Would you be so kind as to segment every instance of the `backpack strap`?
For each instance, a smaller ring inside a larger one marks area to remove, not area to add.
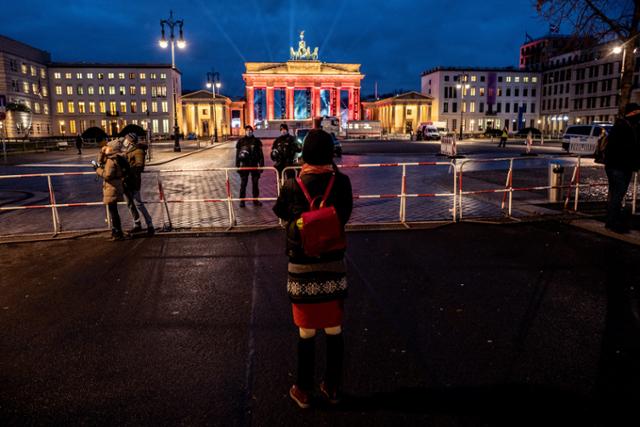
[[[315,208],[314,207],[314,203],[319,197],[312,198],[309,193],[300,176],[297,176],[296,180],[309,204],[311,209]],[[320,203],[319,207],[324,207],[324,206],[332,188],[335,180],[335,173],[332,173],[329,183],[327,187]]]

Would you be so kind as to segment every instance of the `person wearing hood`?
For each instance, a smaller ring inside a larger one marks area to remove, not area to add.
[[[289,133],[288,125],[284,123],[280,125],[280,135],[273,142],[271,150],[271,158],[280,176],[281,176],[284,169],[294,165],[295,157],[301,150],[301,149],[295,138]],[[287,177],[295,177],[295,171],[290,169],[287,173]]]
[[[103,147],[98,156],[97,163],[94,163],[96,174],[103,179],[103,203],[107,206],[111,221],[111,240],[124,240],[124,235],[122,229],[120,216],[117,205],[119,201],[122,201],[123,189],[123,185],[122,181],[124,176],[123,164],[126,164],[126,160],[120,156],[118,151],[112,146],[108,145]]]
[[[130,212],[134,222],[134,228],[130,230],[130,234],[134,234],[142,231],[140,212],[143,215],[147,229],[147,234],[152,236],[155,232],[152,219],[142,199],[141,194],[142,172],[144,171],[146,154],[146,145],[139,142],[138,137],[135,133],[129,133],[123,140],[124,157],[127,161],[129,167],[128,172],[123,181],[124,187],[124,195]]]
[[[606,228],[617,233],[627,233],[629,230],[623,215],[622,204],[628,189],[633,172],[640,168],[640,105],[631,103],[625,106],[624,114],[616,120],[608,135],[604,155],[605,170],[608,178],[608,192]]]

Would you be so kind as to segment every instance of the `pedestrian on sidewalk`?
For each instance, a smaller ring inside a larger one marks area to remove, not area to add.
[[[122,164],[126,164],[126,160],[121,157],[117,149],[107,145],[99,152],[97,161],[94,165],[97,175],[103,178],[103,203],[107,206],[111,222],[111,240],[123,240],[124,236],[122,231],[121,222],[118,210],[117,203],[122,200],[123,190],[123,185],[122,180],[124,175],[123,171]]]
[[[284,123],[280,125],[280,131],[281,135],[274,140],[271,150],[271,158],[280,176],[282,176],[283,170],[286,168],[294,165],[296,153],[300,153],[301,149],[295,138],[289,134],[288,125]],[[295,177],[295,170],[289,170],[287,173],[287,178]]]
[[[245,136],[238,140],[236,147],[236,167],[264,167],[264,156],[262,150],[262,141],[254,136],[252,126],[248,125],[245,128]],[[262,206],[262,203],[258,200],[260,192],[259,189],[259,180],[263,170],[239,170],[238,173],[241,177],[240,196],[241,199],[246,198],[246,191],[249,175],[251,175],[252,181],[252,190],[254,199],[253,204],[257,206]],[[245,200],[240,201],[240,207],[245,207]]]
[[[502,147],[506,148],[506,144],[508,137],[508,130],[507,125],[505,125],[502,130],[502,132],[498,146],[499,149],[502,145]]]
[[[147,145],[139,140],[137,134],[133,133],[128,133],[123,140],[124,158],[127,160],[129,168],[123,182],[124,186],[124,194],[130,214],[131,214],[134,222],[134,227],[128,233],[133,234],[138,233],[142,231],[140,212],[144,217],[146,226],[147,234],[151,235],[155,234],[152,218],[143,201],[141,195],[142,174],[145,166],[146,153]]]
[[[83,139],[81,135],[81,134],[78,133],[75,140],[75,145],[77,149],[77,154],[80,155],[82,154],[81,150],[83,145]]]
[[[277,216],[287,222],[286,231],[286,252],[289,258],[287,292],[292,303],[293,321],[299,331],[297,373],[296,383],[289,390],[290,397],[302,408],[308,408],[314,384],[315,356],[315,337],[317,329],[324,329],[326,337],[326,368],[324,380],[320,385],[320,393],[330,403],[338,403],[340,399],[344,350],[342,327],[343,317],[343,301],[347,292],[346,270],[344,259],[344,250],[333,251],[316,257],[307,256],[302,245],[299,221],[303,212],[310,211],[310,203],[295,178],[288,178],[283,185],[277,201],[273,209]],[[325,204],[334,207],[343,229],[352,212],[352,190],[349,178],[338,170],[333,161],[333,141],[331,135],[321,129],[314,129],[306,136],[302,151],[304,164],[299,176],[310,197],[323,197],[329,185],[333,182]]]
[[[631,102],[625,107],[624,114],[616,120],[608,135],[604,155],[605,170],[608,178],[608,194],[606,228],[618,233],[625,233],[629,231],[623,213],[622,206],[633,172],[640,168],[640,105]]]

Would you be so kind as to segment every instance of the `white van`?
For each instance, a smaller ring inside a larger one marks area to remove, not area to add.
[[[571,138],[578,138],[585,142],[591,137],[600,137],[603,128],[608,134],[612,126],[612,123],[592,123],[594,124],[576,125],[568,126],[562,138],[562,150],[568,151],[569,149]]]
[[[440,140],[441,138],[441,134],[439,129],[435,125],[429,124],[425,124],[427,125],[422,125],[419,129],[422,133],[422,139],[425,140]]]

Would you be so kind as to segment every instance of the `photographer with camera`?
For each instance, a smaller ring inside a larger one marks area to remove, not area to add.
[[[116,241],[123,240],[124,237],[117,205],[118,201],[122,201],[123,189],[123,185],[122,180],[124,176],[123,166],[126,164],[126,160],[119,156],[119,151],[112,145],[114,144],[103,147],[98,155],[98,159],[92,163],[97,175],[103,178],[103,203],[107,206],[111,221],[111,240]]]
[[[124,187],[124,194],[128,208],[133,218],[134,224],[134,228],[129,231],[130,234],[135,234],[142,231],[140,215],[141,212],[144,217],[147,228],[147,234],[151,235],[155,234],[152,218],[145,205],[141,197],[141,192],[142,172],[144,171],[147,145],[139,142],[138,137],[135,133],[128,133],[123,140],[124,157],[127,161],[129,166],[129,170],[123,181]]]
[[[253,127],[248,124],[245,128],[245,136],[237,141],[236,148],[236,167],[264,167],[264,158],[262,150],[262,143],[260,139],[256,138],[253,134]],[[248,182],[249,173],[252,179],[252,186],[253,198],[256,199],[259,197],[259,181],[262,170],[241,170],[237,172],[241,176],[240,197],[243,200],[246,196],[246,190]],[[253,204],[257,206],[263,206],[259,200],[254,200]],[[240,201],[240,207],[245,207],[245,200]]]

